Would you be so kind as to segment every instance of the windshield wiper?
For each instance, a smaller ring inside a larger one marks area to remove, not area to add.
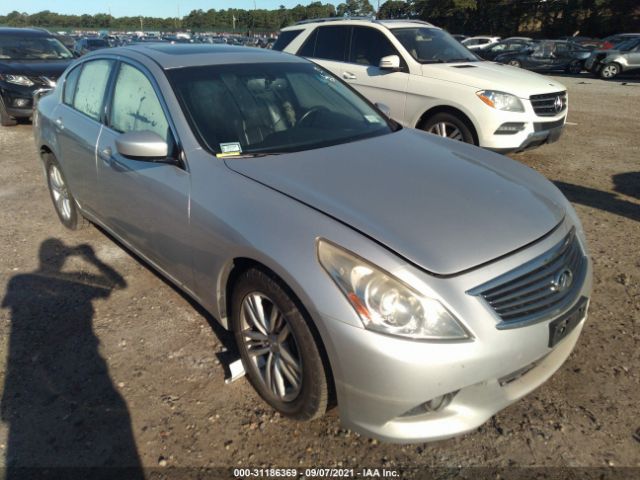
[[[242,153],[238,155],[226,155],[221,158],[228,159],[238,159],[255,158],[259,158],[271,156],[275,156],[284,154],[289,152],[249,152],[245,153]]]

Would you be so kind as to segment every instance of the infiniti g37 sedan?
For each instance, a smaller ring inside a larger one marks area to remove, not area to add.
[[[62,223],[73,230],[91,222],[102,227],[192,297],[234,334],[249,381],[268,404],[284,415],[301,420],[315,419],[336,403],[345,426],[388,441],[405,442],[441,439],[475,429],[498,411],[538,387],[560,367],[574,347],[584,323],[591,290],[591,264],[586,251],[584,233],[573,209],[556,187],[535,172],[504,157],[470,145],[399,126],[331,73],[304,59],[283,53],[221,46],[161,44],[110,49],[88,54],[67,70],[54,91],[40,99],[35,117],[35,135],[54,206]]]

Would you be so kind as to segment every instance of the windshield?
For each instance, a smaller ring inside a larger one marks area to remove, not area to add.
[[[478,57],[461,44],[445,31],[436,28],[420,27],[414,28],[402,28],[392,29],[392,32],[414,59],[421,63],[443,63],[479,61]]]
[[[194,131],[209,150],[221,154],[261,154],[293,152],[343,143],[392,132],[392,125],[363,99],[325,70],[311,63],[254,63],[182,68],[168,71],[169,78]]]
[[[45,60],[68,59],[73,58],[72,53],[57,39],[50,37],[9,36],[3,35],[0,38],[0,59],[19,60]]]

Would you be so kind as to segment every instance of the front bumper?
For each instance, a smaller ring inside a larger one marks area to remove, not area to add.
[[[553,348],[548,348],[550,320],[514,329],[498,330],[494,313],[475,297],[457,293],[456,315],[468,325],[473,324],[474,339],[462,342],[430,342],[414,341],[376,333],[326,317],[323,323],[328,326],[334,352],[341,367],[335,381],[341,418],[345,426],[369,436],[392,442],[403,443],[439,440],[474,430],[499,411],[540,386],[563,364],[575,346],[585,321],[580,321],[576,328]],[[494,265],[462,276],[467,278],[441,280],[455,284],[451,291],[472,286],[484,275],[492,275],[502,267]],[[416,408],[433,398],[456,392],[450,404],[438,411],[427,412]],[[529,251],[513,255],[521,261],[554,243],[567,232],[558,231]],[[577,298],[589,297],[591,292],[591,265],[588,261],[586,277]],[[496,263],[513,265],[513,259],[505,259]]]
[[[6,83],[1,83],[0,90],[1,99],[7,112],[11,117],[18,118],[29,118],[33,115],[34,95],[49,91],[53,88],[29,87],[19,86]]]
[[[555,126],[557,122],[546,122],[534,123],[534,131],[525,137],[520,145],[514,148],[496,148],[490,149],[499,153],[520,152],[536,148],[542,145],[557,142],[563,133],[564,127],[564,118],[560,126]],[[551,126],[550,129],[544,125],[547,124]]]

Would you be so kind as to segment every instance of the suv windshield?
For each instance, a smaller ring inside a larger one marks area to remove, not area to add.
[[[392,29],[391,31],[415,60],[423,64],[432,63],[473,62],[479,61],[478,57],[461,44],[445,31],[436,28],[420,27],[413,28],[400,28]]]
[[[193,130],[207,149],[217,153],[268,154],[301,151],[358,140],[391,132],[395,127],[357,94],[322,68],[309,63],[253,63],[181,68],[169,71],[168,75]]]
[[[73,58],[72,54],[58,39],[51,37],[39,36],[35,37],[21,36],[12,36],[2,35],[0,38],[0,59],[19,60],[45,60],[68,59]]]

